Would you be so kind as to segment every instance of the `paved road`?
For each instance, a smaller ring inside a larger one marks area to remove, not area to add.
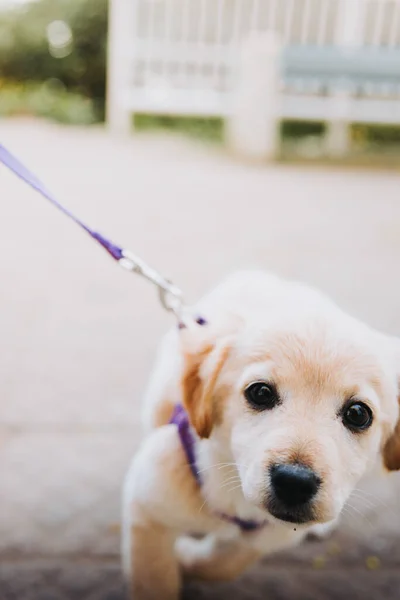
[[[120,270],[87,237],[33,193],[2,170],[0,174],[0,270],[2,277],[0,300],[0,331],[3,350],[0,365],[0,553],[12,560],[15,556],[82,555],[113,555],[118,549],[119,487],[127,463],[138,442],[138,407],[157,341],[170,320],[160,309],[152,288]],[[400,238],[400,175],[393,173],[278,166],[261,168],[234,163],[216,149],[205,148],[183,140],[150,136],[114,141],[100,129],[84,130],[21,121],[0,123],[0,139],[33,167],[68,205],[89,222],[139,253],[181,285],[191,300],[229,271],[245,266],[260,266],[321,286],[350,311],[389,332],[400,334],[399,287]],[[400,564],[398,547],[400,477],[395,476],[367,484],[368,495],[354,502],[356,508],[347,515],[339,538],[346,560],[354,559],[362,571],[369,555],[378,556],[391,567]],[[359,540],[358,547],[348,543],[348,538]],[[306,550],[304,561],[315,560]]]

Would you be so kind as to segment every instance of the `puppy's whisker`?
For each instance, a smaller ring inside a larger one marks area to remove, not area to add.
[[[220,490],[225,488],[230,485],[237,484],[235,483],[240,483],[241,485],[241,481],[239,477],[234,477],[236,478],[231,478],[219,487]]]
[[[362,496],[373,499],[374,500],[386,508],[391,508],[389,504],[378,495],[367,491],[360,488],[356,488],[352,491],[358,493]]]
[[[233,479],[240,479],[240,478],[239,474],[234,474],[236,475],[233,475],[223,480],[226,482]]]
[[[227,493],[231,493],[236,490],[242,487],[241,482],[239,484],[232,487],[225,491],[227,491]]]
[[[227,482],[220,486],[219,487],[218,489],[220,490],[224,489],[230,485],[237,484],[237,483],[241,483],[240,479],[236,479]]]
[[[216,463],[203,468],[198,471],[200,473],[204,472],[211,469],[215,468],[219,470],[226,468],[235,466],[236,468],[238,465],[239,464],[232,462],[230,463]]]
[[[374,497],[377,495],[374,493],[372,493],[362,488],[354,488],[353,492],[354,491],[359,492],[365,495],[366,495]]]
[[[393,516],[397,518],[397,514],[393,507],[388,504],[388,503],[378,496],[370,493],[368,493],[363,490],[356,488],[353,492],[350,497],[354,495],[354,497],[359,499],[366,503],[367,501],[370,505],[370,508],[379,509],[380,507],[385,509],[389,511]],[[367,495],[367,497],[364,496]]]
[[[353,494],[357,494],[361,497],[365,497],[366,499],[370,499],[376,501],[383,502],[383,501],[378,495],[367,492],[366,491],[359,488],[355,488],[352,493]]]
[[[353,492],[350,497],[362,502],[364,507],[372,509],[377,508],[377,504],[368,498],[363,497],[363,496],[358,494],[355,492]]]
[[[200,507],[199,510],[199,515],[202,512],[207,502],[207,500],[206,498]]]
[[[346,506],[353,511],[353,516],[356,515],[356,518],[360,518],[363,522],[364,520],[373,530],[373,525],[369,518],[364,514],[357,508],[348,501]]]
[[[352,519],[353,517],[353,515],[349,509],[347,505],[343,506],[342,511],[343,515],[344,515]],[[352,520],[346,519],[346,525],[358,534],[358,531],[354,524]]]

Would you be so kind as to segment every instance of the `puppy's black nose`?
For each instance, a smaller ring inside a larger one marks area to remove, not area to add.
[[[281,503],[287,507],[298,507],[307,503],[317,494],[321,481],[314,471],[305,465],[297,464],[277,464],[270,467],[270,478],[273,492],[275,496]]]

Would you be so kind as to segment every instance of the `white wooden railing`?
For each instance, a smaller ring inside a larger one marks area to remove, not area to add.
[[[253,32],[275,32],[282,45],[312,45],[316,47],[331,45],[382,47],[398,47],[400,43],[400,0],[110,0],[110,19],[108,65],[108,122],[113,131],[126,131],[130,129],[132,114],[136,112],[167,114],[228,116],[231,110],[231,95],[234,87],[241,43]]]

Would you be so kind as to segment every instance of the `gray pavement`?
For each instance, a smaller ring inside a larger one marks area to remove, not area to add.
[[[52,207],[1,168],[0,173],[0,271],[2,278],[0,301],[0,334],[3,346],[0,374],[0,557],[10,562],[35,557],[115,556],[118,550],[119,488],[124,471],[139,441],[139,404],[157,342],[171,319],[160,310],[154,291],[146,283],[117,269],[106,255]],[[226,273],[244,266],[259,266],[320,286],[352,313],[389,332],[400,335],[400,175],[394,172],[286,166],[260,167],[236,163],[219,150],[180,139],[149,135],[113,140],[102,129],[74,129],[27,121],[0,121],[0,140],[31,166],[67,205],[93,226],[134,250],[181,285],[191,301]],[[364,572],[386,563],[389,570],[400,564],[398,547],[400,474],[368,481],[363,496],[353,500],[337,538],[338,553]],[[286,559],[313,564],[329,551],[311,543]]]

